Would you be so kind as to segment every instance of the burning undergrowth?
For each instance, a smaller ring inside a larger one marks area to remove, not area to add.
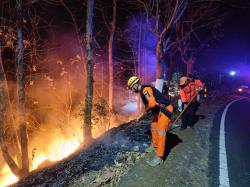
[[[84,142],[83,131],[83,111],[85,95],[85,80],[83,59],[79,54],[75,54],[74,57],[66,60],[61,60],[57,57],[49,57],[41,62],[40,65],[32,65],[30,69],[30,73],[27,77],[25,86],[26,90],[26,112],[25,116],[29,139],[29,151],[30,169],[33,170],[39,167],[46,167],[68,156],[78,149],[80,145]],[[100,85],[101,79],[105,79],[105,72],[102,77],[98,76],[100,67],[95,69],[95,85],[92,127],[93,138],[97,138],[108,130],[119,125],[124,119],[116,112],[109,113],[107,99],[107,85]],[[13,122],[15,129],[18,129],[18,113],[16,93],[16,85],[13,80],[13,83],[8,82],[10,96],[11,110],[7,111],[13,116]],[[13,174],[0,156],[0,186],[4,186],[13,183],[19,179]],[[12,146],[13,142],[6,133],[6,142],[9,142],[9,150],[13,157],[17,157],[16,149]],[[6,132],[11,128],[6,125]]]
[[[45,185],[54,186],[101,186],[108,183],[114,185],[118,183],[120,176],[127,172],[131,166],[135,165],[135,162],[144,156],[144,150],[149,145],[145,144],[151,139],[145,133],[149,127],[147,120],[143,120],[138,123],[132,122],[123,125],[113,129],[98,139],[91,145],[84,149],[79,150],[77,153],[61,161],[55,165],[39,171],[35,171],[28,177],[18,182],[15,186],[29,186],[38,185],[47,186]]]

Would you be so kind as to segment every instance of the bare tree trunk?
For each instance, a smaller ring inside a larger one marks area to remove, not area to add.
[[[158,38],[157,42],[156,53],[156,79],[162,79],[163,77],[163,64],[161,60],[162,60],[162,55],[163,57],[162,50],[162,42],[161,38]]]
[[[104,90],[104,86],[105,82],[104,75],[105,74],[104,69],[104,61],[102,61],[101,69],[102,67],[101,71],[102,73],[102,77],[101,90],[101,97],[104,97],[104,92],[105,94]]]
[[[145,24],[143,30],[144,30],[143,45],[143,61],[144,67],[143,72],[144,78],[144,82],[147,82],[149,77],[148,74],[148,63],[147,54],[146,45],[147,29],[146,25]]]
[[[8,165],[10,169],[15,175],[20,176],[21,172],[17,165],[10,155],[6,144],[4,138],[4,121],[7,109],[8,96],[7,89],[7,84],[4,70],[2,62],[2,50],[0,46],[0,120],[0,145],[3,157],[5,161]]]
[[[189,64],[188,62],[187,67],[187,75],[193,74],[192,73],[192,68],[193,64]]]
[[[142,72],[143,76],[143,82],[146,82],[146,76],[148,76],[146,70],[146,45],[145,47],[146,33],[147,29],[146,29],[144,24],[143,32],[142,47],[142,51],[143,49],[142,54],[143,69],[142,71],[143,73]]]
[[[109,110],[112,111],[113,109],[113,88],[114,84],[113,65],[113,58],[112,60],[113,52],[113,42],[116,26],[116,0],[113,0],[113,15],[111,25],[110,31],[109,44],[109,55],[108,59],[109,63]]]
[[[185,62],[187,66],[187,75],[192,74],[193,67],[194,61],[194,59],[193,58],[189,58],[191,59],[187,59],[189,60]]]
[[[5,114],[6,112],[5,118],[1,118],[5,125],[4,127],[8,126],[9,131],[7,135],[9,136],[9,135],[11,136],[11,140],[10,142],[13,146],[14,150],[13,150],[17,157],[17,161],[19,166],[21,166],[21,150],[20,143],[18,139],[18,135],[17,130],[15,126],[14,115],[13,117],[13,112],[10,100],[9,91],[6,77],[3,65],[2,56],[1,57],[2,52],[2,48],[0,46],[0,61],[1,71],[3,74],[1,75],[4,88],[4,92],[6,96],[6,109]],[[7,143],[8,145],[8,142]]]
[[[25,121],[25,79],[24,75],[23,56],[23,48],[22,27],[22,19],[23,21],[22,14],[22,0],[17,0],[17,39],[18,37],[17,56],[18,76],[17,75],[18,83],[18,98],[19,104],[18,102],[19,116],[19,121],[21,149],[22,157],[22,169],[24,174],[28,174],[29,170],[28,146],[28,142],[27,129]]]
[[[142,27],[141,18],[140,20],[139,33],[137,34],[139,34],[138,38],[138,42],[137,57],[137,61],[138,75],[141,80],[142,80],[142,61],[141,48],[142,32]],[[137,96],[138,103],[137,101],[137,114],[140,114],[141,112],[141,100],[139,94]]]
[[[167,90],[166,91],[168,96],[168,94],[171,80],[174,67],[174,62],[173,51],[170,51],[170,54],[168,55],[169,57],[169,66],[168,77],[167,86]]]
[[[86,58],[87,72],[87,83],[86,92],[85,107],[84,124],[84,128],[83,126],[84,131],[83,134],[85,143],[88,143],[92,141],[91,122],[91,117],[93,98],[93,82],[94,84],[93,75],[93,48],[92,44],[93,40],[92,38],[93,32],[93,18],[94,4],[94,0],[87,0],[87,11],[86,30],[86,48],[87,54]]]
[[[164,84],[163,75],[163,70],[164,68],[162,60],[163,55],[162,46],[162,40],[160,36],[157,41],[156,52],[156,81],[155,86],[161,93],[163,89],[163,82]]]

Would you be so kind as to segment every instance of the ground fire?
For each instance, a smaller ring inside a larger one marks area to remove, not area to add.
[[[136,187],[157,186],[233,186],[250,187],[250,130],[249,126],[250,116],[250,1],[240,0],[80,0],[0,0],[0,187],[12,186],[17,187],[42,186],[70,187],[79,186],[93,187],[102,186]]]

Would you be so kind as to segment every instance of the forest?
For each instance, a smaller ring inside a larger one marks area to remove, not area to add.
[[[111,129],[138,116],[142,110],[142,105],[138,96],[127,89],[127,81],[130,76],[136,75],[140,78],[142,83],[149,84],[154,83],[159,90],[163,90],[163,83],[167,86],[166,93],[168,98],[171,85],[175,83],[181,75],[197,74],[203,79],[207,78],[205,74],[200,74],[196,66],[200,62],[196,59],[201,52],[223,37],[223,21],[228,12],[227,5],[223,0],[217,1],[211,0],[90,0],[0,0],[0,136],[1,155],[0,160],[0,186],[5,186],[13,183],[26,176],[45,162],[50,163],[63,159],[81,147],[88,145],[96,138]]]

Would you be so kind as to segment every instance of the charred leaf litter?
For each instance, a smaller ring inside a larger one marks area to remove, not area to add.
[[[58,162],[48,167],[44,167],[32,172],[29,176],[12,186],[87,186],[105,186],[103,185],[115,186],[118,184],[120,177],[124,174],[134,165],[136,161],[145,156],[144,150],[149,146],[151,138],[150,135],[150,122],[151,116],[146,116],[137,122],[134,120],[112,129],[102,136],[94,141],[95,142],[86,148],[80,148],[77,152],[61,161]]]

